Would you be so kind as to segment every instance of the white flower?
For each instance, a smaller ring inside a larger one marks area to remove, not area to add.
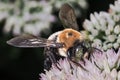
[[[2,14],[1,13],[0,15],[2,15],[2,16],[0,20],[4,19],[2,18],[6,19],[6,23],[4,27],[4,32],[7,33],[11,31],[12,30],[14,35],[19,35],[23,33],[28,33],[36,35],[39,35],[40,32],[43,28],[44,26],[44,30],[46,27],[46,29],[50,28],[50,23],[55,21],[55,16],[54,16],[50,13],[52,12],[52,8],[51,4],[48,3],[50,2],[42,1],[37,1],[23,0],[24,6],[20,1],[16,1],[13,3],[6,3],[2,2],[1,0],[0,2],[5,3],[3,4],[1,5],[0,6],[0,13],[2,12]],[[43,24],[45,25],[40,26],[36,26],[36,23],[40,25]],[[23,5],[21,10],[19,7],[20,6]],[[29,25],[27,24],[31,25],[31,27],[29,26],[29,27],[25,25]],[[5,6],[5,9],[4,7],[2,8],[1,6]],[[3,15],[3,12],[6,12],[6,14],[4,13]],[[12,12],[14,13],[9,13]],[[8,5],[10,6],[7,6]]]
[[[91,31],[92,31],[93,27],[92,28],[93,25],[90,21],[86,19],[84,24],[83,25],[86,30]],[[88,28],[88,26],[89,26],[89,27]]]
[[[119,42],[118,44],[117,42],[113,44],[113,46],[116,50],[119,46]]]
[[[107,39],[109,40],[107,41],[114,42],[117,37],[115,36],[117,35],[108,35]]]
[[[116,25],[114,29],[114,33],[119,34],[120,32],[120,25]]]
[[[120,30],[120,22],[119,24],[120,20],[120,13],[119,15],[120,11],[120,0],[116,0],[114,5],[110,5],[109,13],[101,11],[100,13],[96,13],[96,11],[93,15],[92,13],[90,17],[90,22],[89,20],[85,20],[83,27],[86,29],[84,30],[87,30],[90,36],[89,35],[90,40],[94,43],[93,44],[99,45],[99,43],[97,43],[93,40],[96,39],[100,40],[102,41],[101,48],[102,46],[105,51],[106,49],[114,47],[116,49],[118,49],[120,46],[120,36],[119,38]]]
[[[99,39],[94,39],[93,42],[95,44],[91,44],[94,46],[101,46],[102,45],[102,41]],[[96,45],[96,44],[97,44],[98,45]]]
[[[120,45],[120,36],[118,36],[117,43],[119,43]]]

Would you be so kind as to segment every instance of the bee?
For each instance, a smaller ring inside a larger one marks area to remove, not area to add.
[[[56,64],[59,59],[64,58],[68,58],[73,61],[75,62],[77,57],[77,59],[82,59],[83,57],[87,58],[90,52],[90,48],[88,47],[86,47],[86,41],[84,39],[82,34],[78,31],[79,29],[76,19],[75,13],[73,9],[70,5],[66,3],[65,5],[64,3],[59,12],[59,17],[63,24],[69,28],[67,28],[61,31],[56,32],[49,36],[48,39],[38,37],[31,35],[22,35],[9,40],[10,41],[7,41],[8,44],[16,47],[34,48],[37,47],[44,47],[44,53],[45,57],[44,64],[45,69],[49,70],[52,64]],[[82,52],[79,51],[82,50]],[[83,52],[84,54],[81,53]]]

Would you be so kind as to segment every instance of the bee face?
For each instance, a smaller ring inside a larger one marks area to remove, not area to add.
[[[92,46],[90,41],[86,40],[81,40],[83,41],[76,41],[73,46],[68,49],[67,52],[68,57],[72,60],[76,62],[78,62],[80,60],[84,61],[84,58],[89,59],[90,59],[94,52],[97,51],[99,52],[97,53],[102,53],[102,51],[97,48],[93,47]]]
[[[89,43],[90,45],[90,43],[86,41],[83,41],[79,42],[81,41],[76,41],[73,46],[68,49],[67,53],[69,58],[76,60],[74,59],[78,60],[77,59],[79,60],[83,58],[88,58],[88,55],[90,54],[88,54],[91,47],[92,46],[88,46]]]

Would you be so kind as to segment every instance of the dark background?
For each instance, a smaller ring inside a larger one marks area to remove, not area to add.
[[[30,48],[25,49],[23,48],[17,48],[10,46],[6,44],[6,41],[13,37],[12,34],[3,34],[2,31],[3,33],[2,29],[3,31],[3,26],[5,22],[4,21],[0,23],[0,80],[37,80],[39,79],[39,75],[42,71],[43,73],[43,60],[44,62],[43,48],[34,48],[36,49]],[[89,17],[90,13],[103,11],[108,11],[109,7],[110,2],[111,3],[114,3],[114,0],[88,0],[89,8],[87,12],[87,16],[85,18],[89,19]],[[80,19],[82,18],[77,18],[78,23],[79,21],[79,26],[81,26],[81,24],[84,20],[84,18]],[[53,23],[52,26],[54,26],[59,25],[60,27],[59,29],[63,29],[64,28],[60,26],[62,25],[58,23],[60,22],[56,23]],[[54,29],[53,28],[53,32],[57,31],[58,29],[58,28]],[[56,15],[58,15],[58,12],[53,13]]]

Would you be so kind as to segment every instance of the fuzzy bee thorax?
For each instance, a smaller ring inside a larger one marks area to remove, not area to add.
[[[77,31],[70,28],[68,29],[66,29],[61,32],[58,36],[58,38],[57,42],[59,42],[64,43],[64,47],[67,49],[71,47],[72,47],[76,40],[82,40],[82,34],[81,36],[80,32]]]

